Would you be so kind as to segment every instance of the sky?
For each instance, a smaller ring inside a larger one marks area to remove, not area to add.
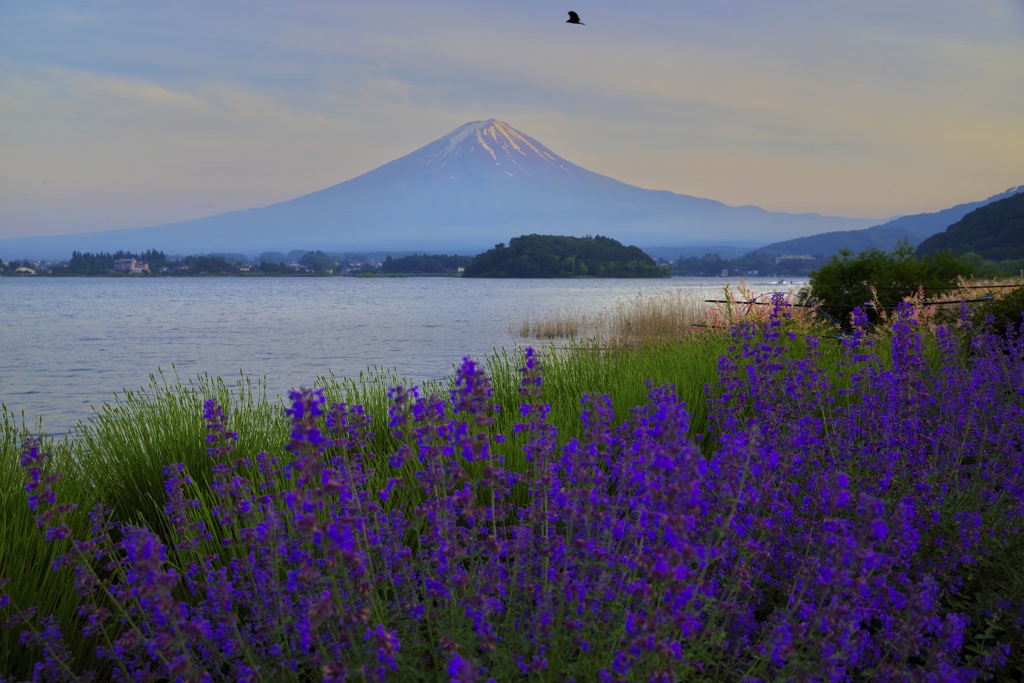
[[[939,210],[1024,184],[1024,0],[569,0],[180,0],[0,0],[0,239],[162,224],[283,201],[348,180],[431,142],[467,122],[497,117],[579,166],[636,185],[780,211],[877,218]],[[565,24],[569,9],[577,11],[586,26]]]

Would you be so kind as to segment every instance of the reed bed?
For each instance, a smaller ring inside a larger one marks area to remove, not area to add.
[[[705,296],[679,288],[672,291],[649,295],[639,294],[632,299],[617,302],[608,316],[607,324],[597,339],[615,345],[634,345],[682,338],[693,334],[696,328],[706,321],[710,308],[703,300]]]
[[[699,326],[705,324],[710,307],[702,301],[706,296],[681,287],[671,291],[648,294],[640,293],[628,300],[618,300],[610,309],[596,313],[585,313],[577,309],[554,313],[542,318],[523,321],[515,331],[523,339],[561,339],[584,340],[594,345],[620,347],[662,342],[692,335]]]
[[[708,303],[708,293],[682,287],[652,294],[640,293],[629,299],[619,299],[609,309],[595,313],[585,313],[577,309],[553,313],[543,318],[523,320],[513,331],[522,339],[544,340],[565,339],[585,342],[591,345],[614,348],[639,347],[698,336],[712,328],[716,334],[724,334],[732,325],[744,322],[765,322],[771,313],[772,293],[757,294],[741,281],[738,286],[725,285],[716,303]],[[792,316],[793,323],[803,323],[805,329],[810,330],[812,315],[807,311],[794,309]],[[792,303],[798,299],[798,292],[791,288],[781,293],[785,301]]]
[[[554,313],[546,317],[535,320],[530,319],[521,321],[514,331],[520,338],[541,340],[582,338],[590,335],[600,324],[600,319],[577,310],[566,312]]]

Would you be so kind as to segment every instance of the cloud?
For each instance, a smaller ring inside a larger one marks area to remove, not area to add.
[[[114,77],[93,72],[60,68],[50,68],[48,74],[43,76],[44,80],[57,81],[67,88],[78,90],[86,96],[98,96],[185,107],[195,107],[204,104],[201,100],[190,93],[172,90],[147,80],[134,78]]]

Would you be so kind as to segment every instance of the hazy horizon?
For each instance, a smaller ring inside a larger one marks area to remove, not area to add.
[[[796,1],[721,0],[689,3],[592,1],[562,8],[532,0],[509,4],[447,0],[427,5],[406,0],[278,3],[262,0],[141,6],[121,0],[93,3],[14,0],[0,4],[0,238],[41,236],[156,225],[282,202],[350,179],[406,154],[470,120],[497,118],[517,127],[583,167],[630,184],[778,211],[864,218],[921,213],[981,199],[1024,182],[1024,89],[1019,86],[1024,59],[1024,6],[1012,0]],[[568,8],[578,11],[586,27],[564,24]]]

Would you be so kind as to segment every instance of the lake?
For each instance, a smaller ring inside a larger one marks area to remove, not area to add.
[[[610,309],[620,300],[682,288],[701,298],[719,298],[728,278],[675,278],[659,280],[496,280],[444,278],[0,278],[0,402],[32,426],[40,416],[46,433],[62,433],[94,413],[92,407],[112,400],[116,393],[146,386],[152,373],[176,374],[184,381],[206,372],[232,383],[242,375],[265,380],[270,393],[281,395],[332,371],[337,377],[354,377],[371,367],[384,367],[411,381],[445,378],[465,354],[478,359],[495,349],[551,343],[518,338],[515,332],[521,322],[572,311],[594,314]],[[779,290],[771,280],[745,280],[754,292]]]

